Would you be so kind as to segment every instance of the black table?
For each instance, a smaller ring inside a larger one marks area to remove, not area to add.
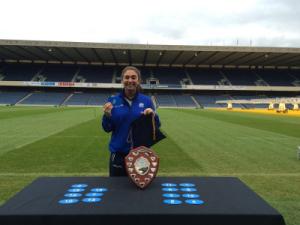
[[[0,208],[0,225],[7,225],[122,225],[152,225],[157,224],[180,225],[275,225],[285,225],[283,217],[275,210],[237,178],[227,177],[157,177],[146,190],[140,190],[126,177],[119,178],[97,177],[48,177],[37,179]],[[72,195],[83,195],[78,197],[65,197],[64,194]],[[89,198],[86,193],[91,193]],[[165,198],[164,194],[170,195]]]

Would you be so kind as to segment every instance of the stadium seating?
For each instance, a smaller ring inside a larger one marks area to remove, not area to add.
[[[43,70],[39,74],[43,76],[47,78],[46,79],[45,81],[64,82],[71,82],[73,77],[74,77],[75,73],[77,70],[78,69],[77,66],[71,65],[48,65],[43,68]]]
[[[238,92],[222,91],[217,92],[211,91],[199,92],[191,97],[192,94],[182,93],[182,84],[206,85],[225,85],[252,86],[259,85],[282,86],[300,86],[300,70],[250,69],[237,69],[195,68],[140,67],[143,82],[146,94],[150,94],[156,88],[155,84],[157,80],[162,88],[169,88],[169,93],[161,93],[159,89],[155,96],[159,107],[200,107],[227,107],[227,104],[217,104],[216,100],[234,100],[259,98],[262,93],[247,93],[242,90]],[[107,83],[120,82],[121,72],[124,67],[118,66],[114,66],[54,64],[22,64],[0,63],[0,81],[35,81],[68,82]],[[75,105],[92,106],[103,105],[113,90],[106,91],[97,89],[82,88],[56,89],[47,89],[43,90],[43,87],[35,89],[24,87],[16,88],[12,87],[7,89],[0,88],[0,104],[17,104],[58,105]],[[245,108],[267,108],[269,104],[240,104],[234,103],[232,107]],[[145,83],[150,79],[154,80],[150,85]],[[287,104],[287,108],[292,108],[292,105]],[[36,92],[37,89],[42,92]]]
[[[294,81],[300,81],[300,72],[297,70],[273,70],[269,69],[261,70],[237,69],[223,69],[191,68],[184,69],[182,68],[172,68],[140,67],[143,83],[145,83],[148,78],[158,79],[160,84],[176,85],[180,85],[183,80],[189,80],[190,77],[194,85],[216,85],[220,84],[231,85],[257,85],[257,80],[262,80],[271,86],[294,86]],[[3,64],[2,62],[0,69],[1,80],[8,81],[32,81],[36,75],[45,77],[45,81],[57,81],[68,82],[73,81],[82,82],[113,83],[113,76],[120,77],[123,67],[109,66],[73,65],[59,64],[52,65],[54,64]],[[84,78],[76,80],[76,77]],[[227,79],[229,82],[225,83]]]
[[[218,85],[218,82],[222,80],[224,78],[218,69],[196,69],[188,68],[187,71],[191,78],[194,85]]]
[[[153,75],[153,77],[159,80],[159,84],[181,84],[181,82],[182,80],[187,78],[183,69],[171,68],[154,68],[152,69]]]
[[[95,94],[90,94],[90,98],[88,102],[88,105],[104,105],[106,102],[110,94],[108,93],[93,93]]]
[[[99,106],[105,104],[109,95],[111,95],[111,91],[88,93],[90,92],[76,92],[72,93],[68,92],[31,92],[21,91],[0,91],[0,104],[13,105],[17,103],[21,105],[48,105],[93,106]],[[222,107],[227,108],[227,103],[216,103],[216,101],[223,100],[227,101],[242,100],[273,98],[281,98],[284,96],[276,95],[271,95],[267,96],[263,95],[242,95],[242,92],[240,95],[208,94],[193,94],[194,101],[190,94],[181,94],[174,92],[169,93],[163,93],[155,94],[157,105],[160,107],[191,107],[195,108],[199,107],[208,108],[220,108]],[[243,104],[233,103],[233,108],[268,108],[269,103],[263,104],[251,104],[241,103]],[[293,109],[293,104],[286,104],[287,109]],[[278,107],[275,103],[274,108]],[[296,96],[287,96],[290,97],[298,97]],[[148,92],[149,97],[152,96]]]
[[[279,71],[273,70],[256,70],[255,72],[265,81],[271,86],[293,86],[293,84],[292,83],[296,80],[291,77],[287,71],[283,71],[277,70]]]
[[[255,96],[251,95],[252,96],[238,95],[240,96],[235,95],[234,96],[230,96],[235,100],[246,100],[257,99],[266,98],[266,96],[259,95]],[[268,108],[268,104],[248,104],[242,103],[244,104],[238,104],[238,107],[243,108],[247,108],[249,109],[254,108],[266,108],[264,109]]]
[[[90,97],[90,96],[91,95],[87,94],[81,92],[77,93],[79,92],[72,94],[68,100],[63,103],[65,105],[83,105],[81,106],[87,105],[88,101]]]
[[[113,74],[114,74],[116,68],[112,67],[91,66],[81,66],[79,71],[78,76],[83,76],[81,77],[85,78],[85,82],[91,83],[95,82],[96,83],[112,83]]]
[[[142,83],[146,83],[147,79],[149,79],[151,77],[152,73],[151,69],[146,67],[142,67],[140,68],[142,79]]]
[[[232,85],[244,85],[251,86],[256,85],[255,82],[256,82],[258,78],[257,77],[253,72],[254,71],[244,69],[238,70],[230,69],[232,70],[221,70],[230,81]]]
[[[173,96],[177,106],[180,107],[193,107],[193,108],[197,107],[197,106],[193,100],[192,100],[190,95],[180,94],[173,94]]]
[[[64,101],[64,105],[83,105],[81,106],[90,105],[104,105],[107,100],[110,93],[86,93],[79,92],[72,94],[72,95],[65,103]]]
[[[1,73],[3,77],[2,81],[31,81],[33,77],[37,74],[42,67],[40,65],[28,64],[5,64],[1,69]]]
[[[159,107],[175,107],[177,106],[176,102],[174,98],[171,94],[156,94],[155,96]]]
[[[294,80],[295,80],[292,84],[296,86],[300,86],[300,71],[291,70],[288,72],[290,76],[294,78]]]
[[[300,71],[296,70],[290,70],[288,73],[295,77],[295,78],[300,80]]]
[[[228,100],[233,99],[229,97],[231,96],[219,95],[194,95],[194,97],[199,104],[201,106],[205,108],[216,108],[227,107],[227,104],[223,103],[218,103],[217,105],[216,101],[221,100]]]
[[[62,104],[65,99],[67,98],[70,93],[58,92],[33,92],[29,97],[18,103],[19,104],[41,105],[58,105]]]
[[[14,105],[15,104],[24,97],[28,94],[28,92],[16,91],[18,92],[5,91],[1,92],[0,90],[0,104],[10,105]]]

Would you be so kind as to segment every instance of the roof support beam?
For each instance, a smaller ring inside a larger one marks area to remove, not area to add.
[[[127,56],[128,54],[128,59],[129,65],[132,65],[132,60],[131,51],[130,50],[126,50],[127,54],[128,52]]]
[[[1,58],[4,60],[5,60],[6,57],[7,59],[10,57],[7,53],[1,51],[1,47],[0,49],[0,55],[3,55],[5,58]],[[11,53],[10,52],[10,54],[11,54]]]
[[[48,50],[47,52],[44,48],[38,47],[37,48],[38,50],[47,55],[51,58],[52,57],[53,58],[57,61],[61,61],[61,59],[60,59],[54,55],[50,53],[52,52]],[[45,60],[48,61],[49,61],[49,60]],[[53,59],[49,59],[51,60]]]
[[[30,51],[26,48],[22,46],[18,46],[18,48],[23,49],[21,50],[27,53],[27,54],[32,56],[38,59],[41,59],[42,58],[42,60],[46,60],[44,58],[40,56],[35,54],[36,53],[34,53]],[[33,58],[32,60],[34,60]]]
[[[93,53],[97,56],[96,57],[98,60],[99,61],[103,64],[102,65],[104,64],[104,60],[102,58],[96,50],[95,48],[92,48]]]
[[[263,58],[267,58],[264,56],[267,56],[265,55],[270,53],[262,53],[264,54],[259,56],[258,57],[249,59],[242,63],[245,64],[246,63],[247,65],[250,61],[251,65],[255,65],[255,63],[258,59]]]
[[[87,62],[90,62],[90,60],[85,57],[78,49],[79,48],[73,48],[76,53],[83,59]]]
[[[115,54],[111,48],[110,51],[111,54],[115,64],[118,65],[118,62],[116,58]]]
[[[159,66],[160,63],[165,54],[165,51],[160,51],[159,53],[159,57],[156,63],[156,66]]]
[[[183,53],[183,51],[180,51],[171,62],[169,65],[171,67]]]
[[[196,66],[198,67],[200,65],[205,63],[206,62],[218,53],[219,52],[215,52],[209,56],[205,59],[200,62],[198,62]]]
[[[185,66],[190,63],[193,59],[197,57],[200,52],[195,52],[193,56],[192,56],[187,60],[183,63],[183,66]]]
[[[145,50],[145,51],[143,59],[143,66],[147,65],[146,64],[147,59],[148,55],[148,50]]]
[[[278,55],[271,58],[267,57],[265,59],[262,64],[264,66],[265,66],[267,62],[269,65],[271,62],[275,60],[276,62],[276,58],[277,59],[287,54],[288,53],[284,53],[279,55]]]
[[[286,61],[285,62],[284,64],[288,64],[288,66],[294,66],[292,65],[290,64],[294,62],[298,62],[298,66],[299,65],[300,59],[300,57],[296,57],[290,60]]]
[[[276,63],[282,61],[286,61],[287,60],[288,61],[295,58],[295,56],[293,55],[284,59],[281,58],[280,60],[280,58],[275,60],[276,61],[271,62],[274,63],[275,62]]]
[[[55,48],[55,50],[65,57],[66,57],[66,61],[71,61],[75,62],[77,60],[74,59],[69,55],[64,52],[59,48]],[[59,61],[63,61],[65,60],[61,60]]]
[[[223,64],[222,61],[231,56],[235,54],[235,52],[232,52],[223,57],[219,59],[218,59],[211,63],[211,64],[216,65],[218,64],[216,63],[220,63]]]
[[[19,53],[18,53],[11,49],[5,46],[3,46],[1,47],[5,49],[5,51],[6,51],[13,55],[17,56],[17,59],[19,57],[26,58],[27,58],[27,57]],[[19,58],[18,60],[20,60]]]
[[[227,65],[231,65],[230,64],[241,59],[243,59],[251,55],[253,53],[251,52],[249,53],[248,53],[243,56],[236,59],[234,59],[226,63]]]

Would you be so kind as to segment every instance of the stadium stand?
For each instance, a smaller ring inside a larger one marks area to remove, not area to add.
[[[289,73],[290,74],[295,77],[295,78],[300,80],[300,71],[298,70],[290,70]]]
[[[174,94],[173,97],[176,103],[177,107],[191,107],[196,108],[197,106],[193,100],[192,99],[190,95],[182,94]]]
[[[0,91],[0,104],[10,105],[14,105],[15,104],[23,98],[28,94],[28,92],[16,91],[17,92],[5,91]]]
[[[260,85],[259,80],[263,81],[267,84],[273,86],[298,86],[295,83],[300,75],[299,71],[295,70],[261,70],[239,69],[214,69],[192,68],[185,69],[181,68],[165,68],[141,67],[144,83],[148,83],[156,79],[154,85],[165,84],[169,87],[180,88],[184,81],[191,79],[193,84],[210,85],[225,85],[254,86]],[[120,82],[120,74],[123,67],[109,66],[91,66],[65,65],[3,64],[2,62],[1,71],[2,80],[21,81],[37,81],[78,82],[105,83]],[[61,91],[43,91],[37,92],[31,89],[24,91],[2,91],[0,97],[0,104],[5,104],[12,105],[16,104],[51,105],[73,105],[92,106],[103,105],[113,90],[105,91],[101,90],[97,90],[93,93],[86,91],[66,90],[62,93]],[[237,94],[224,93],[218,94],[214,92],[202,94],[200,93],[193,94],[181,92],[174,90],[167,94],[157,92],[155,96],[159,107],[201,107],[205,108],[214,107],[228,107],[225,103],[220,104],[214,103],[218,100],[247,100],[267,97],[259,93],[250,95],[246,95],[242,90]],[[268,108],[268,104],[241,104],[233,103],[233,107],[242,108]],[[287,108],[293,108],[292,104],[287,104]],[[281,95],[273,95],[269,97],[275,98]],[[145,94],[150,94],[149,89]],[[192,99],[191,95],[195,96]]]
[[[291,77],[287,71],[277,70],[256,70],[255,72],[266,82],[271,86],[293,86],[293,84],[292,84],[295,80]]]
[[[180,68],[157,68],[141,67],[144,83],[149,83],[153,79],[157,79],[159,83],[155,83],[153,87],[160,85],[162,81],[170,88],[180,89],[182,81],[191,79],[193,84],[210,85],[225,85],[254,86],[261,85],[256,82],[262,79],[267,85],[282,86],[297,86],[295,83],[300,75],[299,71],[277,70],[268,70],[232,69],[213,69],[191,68],[186,69]],[[35,81],[80,82],[105,83],[120,82],[120,74],[123,67],[109,66],[99,66],[57,65],[9,64],[1,64],[1,72],[2,80],[8,80]],[[72,89],[64,90],[63,94],[60,90],[44,91],[42,88],[39,93],[30,88],[22,92],[23,91],[2,91],[0,97],[0,104],[5,104],[12,105],[16,104],[51,105],[73,105],[92,106],[103,105],[108,97],[113,91],[96,90],[92,93],[86,90],[81,90],[77,91]],[[228,107],[225,103],[220,104],[214,103],[219,100],[247,100],[267,97],[261,93],[246,95],[242,90],[238,94],[222,93],[218,94],[212,91],[209,93],[186,93],[182,91],[170,90],[168,94],[157,92],[155,96],[159,107],[201,107],[205,108],[214,107]],[[268,104],[241,104],[233,103],[233,107],[242,108],[268,108]],[[275,98],[282,94],[268,96]],[[292,104],[287,104],[287,108],[292,108]],[[151,94],[148,89],[145,94]]]
[[[191,78],[193,84],[198,85],[217,85],[221,83],[225,85],[227,85],[229,84],[225,82],[225,78],[222,75],[219,70],[215,69],[192,69],[190,68],[186,70]]]
[[[147,67],[141,67],[140,71],[141,69],[142,81],[143,84],[147,83],[147,79],[148,81],[152,79],[150,78],[153,78],[151,69]],[[121,76],[121,73],[120,74]]]
[[[110,67],[92,66],[81,66],[77,75],[77,76],[82,78],[83,82],[98,83],[112,83],[113,74],[115,73],[116,68],[114,67]]]
[[[34,76],[41,70],[41,66],[40,65],[28,64],[5,64],[2,66],[1,73],[3,82],[4,81],[31,81]]]
[[[39,76],[42,76],[46,78],[44,81],[63,82],[71,82],[72,78],[74,77],[75,73],[77,70],[78,69],[77,66],[71,65],[46,65],[39,74]]]
[[[196,94],[198,95],[194,95],[194,97],[199,104],[200,105],[204,108],[216,108],[227,107],[227,104],[217,104],[216,101],[221,100],[228,100],[233,99],[228,95],[202,95]]]
[[[87,105],[89,100],[90,96],[91,95],[80,92],[76,92],[72,94],[71,94],[69,98],[67,99],[66,100],[63,104],[64,105],[72,105],[77,106],[75,105],[80,105],[84,106]]]
[[[109,96],[109,94],[107,93],[94,93],[96,94],[91,94],[90,98],[88,102],[88,105],[104,105],[106,102]]]
[[[248,96],[242,95],[236,96],[238,95],[234,95],[230,97],[232,97],[232,99],[237,100],[243,100],[260,99],[267,98],[267,97],[263,95],[259,95],[253,96],[254,95]],[[243,108],[249,108],[247,109],[256,108],[266,108],[264,109],[268,108],[268,104],[242,104],[242,107],[241,104],[236,104]]]
[[[187,78],[183,69],[173,68],[154,68],[152,69],[153,73],[153,77],[159,80],[159,84],[181,84],[182,80]]]
[[[70,93],[51,92],[33,92],[32,94],[17,104],[32,105],[61,105],[66,98],[67,98]]]
[[[253,71],[247,69],[235,70],[237,69],[233,69],[229,70],[222,70],[222,71],[229,80],[232,85],[248,85],[250,86],[257,85],[256,81],[257,83],[258,78],[254,72],[253,74]]]
[[[92,105],[102,105],[106,102],[109,95],[109,93],[90,93],[76,92],[72,94],[71,94],[70,98],[63,103],[63,105],[79,105],[83,106]]]
[[[144,93],[153,97],[159,107],[227,107],[228,101],[232,101],[233,107],[246,108],[266,108],[268,104],[247,104],[249,100],[254,99],[285,96],[294,97],[299,95],[300,79],[300,64],[296,57],[300,57],[300,49],[296,48],[291,49],[239,47],[203,46],[174,46],[88,43],[56,42],[5,40],[0,40],[0,47],[6,51],[0,51],[0,104],[12,105],[17,104],[62,105],[66,106],[71,105],[96,106],[104,104],[109,94],[120,91],[121,75],[122,69],[128,65],[136,65],[141,70],[142,76]],[[226,103],[215,103],[219,100],[226,100]],[[292,104],[288,103],[286,108],[291,108]],[[53,46],[54,50],[48,46]]]
[[[174,97],[170,94],[156,94],[155,96],[159,107],[177,107],[176,101],[175,101]]]
[[[294,78],[294,82],[292,84],[295,86],[300,86],[300,71],[291,70],[288,72],[290,76]]]

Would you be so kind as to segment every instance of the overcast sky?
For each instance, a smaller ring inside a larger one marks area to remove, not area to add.
[[[50,40],[63,41],[71,41],[115,43],[156,44],[201,45],[275,46],[282,47],[300,47],[300,0],[187,0],[108,0],[104,1],[98,0],[0,0],[0,6],[1,10],[0,17],[1,24],[0,29],[0,39]]]

